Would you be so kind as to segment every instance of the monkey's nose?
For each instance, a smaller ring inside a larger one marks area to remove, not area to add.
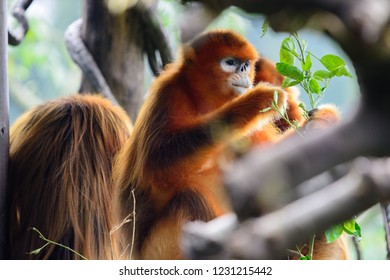
[[[240,65],[239,70],[241,72],[247,72],[249,68],[250,63],[248,61]]]

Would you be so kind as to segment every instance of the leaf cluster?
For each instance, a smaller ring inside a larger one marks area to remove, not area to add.
[[[361,238],[361,229],[359,225],[354,218],[339,224],[335,225],[326,231],[325,234],[328,243],[329,242],[330,243],[334,241],[338,238],[345,232],[346,234]]]
[[[348,77],[352,77],[352,76],[344,60],[339,56],[332,54],[327,54],[320,58],[313,54],[307,50],[308,45],[306,41],[300,38],[296,32],[283,40],[280,49],[280,61],[276,65],[276,69],[281,75],[285,76],[282,86],[284,87],[288,87],[296,85],[301,85],[302,87],[309,96],[310,104],[312,109],[316,108],[318,103],[323,97],[326,89],[327,89],[332,78],[345,76]],[[317,59],[322,65],[324,69],[317,70],[313,69],[313,58]]]

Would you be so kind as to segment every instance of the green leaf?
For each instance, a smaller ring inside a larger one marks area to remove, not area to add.
[[[309,87],[311,92],[316,94],[320,94],[321,93],[321,89],[320,85],[316,79],[311,79],[309,83]]]
[[[319,70],[315,72],[314,71],[313,77],[317,79],[318,80],[323,80],[331,78],[330,72],[326,70]]]
[[[282,87],[285,88],[293,86],[299,84],[300,82],[296,80],[288,78],[287,76],[283,81],[282,83]]]
[[[343,222],[343,228],[345,232],[351,235],[353,235],[357,237],[361,237],[361,231],[360,227],[357,223],[356,220],[353,219]]]
[[[355,220],[352,219],[344,222],[343,221],[343,225],[344,231],[345,231],[350,234],[355,231]]]
[[[309,71],[311,69],[312,65],[311,55],[310,52],[309,52],[306,57],[305,62],[306,63],[302,63],[302,70],[305,71]]]
[[[350,73],[348,68],[347,65],[342,65],[344,66],[341,66],[335,69],[330,72],[331,77],[336,76],[340,77],[342,76],[346,76],[352,78],[352,74]]]
[[[295,58],[294,53],[296,53],[296,46],[294,40],[293,40],[289,37],[288,37],[284,39],[281,45],[280,52],[280,61],[283,63],[290,64],[288,65],[293,65],[295,61]]]
[[[361,237],[362,236],[361,233],[361,228],[359,224],[355,221],[355,228],[357,235],[357,237]]]
[[[305,105],[303,103],[299,103],[301,104],[297,105],[305,111],[307,111]]]
[[[274,103],[277,104],[278,102],[278,92],[276,89],[274,92]]]
[[[345,61],[340,57],[332,54],[328,54],[328,55],[323,56],[320,61],[329,71],[332,71],[339,68],[344,66],[345,65]]]
[[[325,235],[328,243],[330,243],[334,241],[341,236],[342,232],[343,232],[343,228],[342,224],[337,224],[339,225],[336,225],[326,231],[325,230]]]
[[[261,29],[262,29],[262,33],[261,38],[263,38],[267,33],[269,29],[269,23],[267,19],[266,18],[263,22]]]
[[[310,256],[302,256],[301,255],[300,260],[311,260]]]
[[[294,56],[290,51],[283,49],[281,49],[280,52],[280,61],[287,64],[292,65],[293,65],[295,61],[295,57]]]
[[[351,78],[353,77],[349,70],[348,66],[346,65],[345,65],[340,72],[340,76],[346,76]]]
[[[282,75],[298,81],[301,82],[304,80],[304,73],[298,68],[296,66],[290,65],[286,63],[281,62],[276,64],[276,70]]]
[[[294,53],[295,51],[296,53],[296,46],[295,41],[290,37],[288,37],[284,39],[281,45],[281,48],[288,50]]]

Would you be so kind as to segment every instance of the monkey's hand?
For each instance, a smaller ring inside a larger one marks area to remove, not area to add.
[[[281,112],[285,111],[287,107],[288,93],[280,87],[266,83],[260,83],[247,93],[252,95],[259,107],[259,113],[266,115],[271,115],[275,118],[278,118],[277,112],[272,108],[275,103]]]
[[[289,122],[294,123],[297,122],[300,127],[305,121],[303,109],[299,106],[300,101],[299,98],[299,89],[294,86],[295,87],[290,87],[285,89],[288,95],[286,114],[289,121],[288,123],[285,119],[282,118],[275,120],[274,124],[277,126],[280,131],[280,132],[284,132],[290,129],[290,127],[291,127]]]
[[[218,123],[228,124],[231,129],[236,130],[237,134],[242,135],[246,133],[244,131],[256,129],[258,124],[263,125],[280,117],[278,112],[273,108],[273,104],[278,106],[279,110],[283,112],[285,110],[287,101],[287,93],[282,88],[266,83],[260,83],[249,90],[244,94],[237,97],[223,106],[213,114],[211,114],[202,120],[202,126],[212,125]],[[252,126],[256,123],[256,127]]]
[[[306,126],[307,130],[320,129],[330,127],[338,123],[340,119],[340,115],[339,111],[335,105],[331,104],[326,104],[318,107],[318,109],[315,109],[309,112],[309,117],[310,117]]]

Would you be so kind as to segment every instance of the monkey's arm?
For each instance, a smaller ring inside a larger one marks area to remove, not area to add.
[[[284,78],[279,72],[277,72],[275,64],[270,60],[264,57],[262,57],[256,61],[255,68],[255,76],[254,83],[255,85],[261,82],[268,82],[277,86],[281,86]],[[288,94],[287,101],[287,105],[286,112],[288,119],[292,122],[296,121],[300,124],[304,123],[303,110],[299,106],[300,101],[298,97],[299,97],[299,92],[298,88],[294,87],[290,87],[285,89]],[[285,131],[289,128],[289,124],[283,119],[278,119],[280,120],[275,121],[275,125],[279,128],[281,132]]]
[[[160,129],[161,133],[154,137],[154,144],[149,146],[148,154],[149,162],[154,163],[158,166],[166,166],[171,164],[178,160],[195,155],[198,157],[212,152],[224,147],[233,137],[245,135],[251,129],[251,125],[256,121],[263,121],[265,123],[279,117],[275,110],[261,111],[271,106],[274,99],[274,93],[277,92],[278,98],[278,105],[281,109],[286,106],[286,93],[279,87],[268,84],[261,83],[246,93],[234,99],[214,112],[196,118],[194,117],[190,122],[188,117],[175,123],[172,128],[166,129]]]

